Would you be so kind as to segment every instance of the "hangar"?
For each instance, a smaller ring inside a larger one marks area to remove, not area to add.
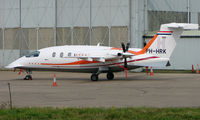
[[[30,52],[41,48],[58,45],[95,45],[99,43],[106,46],[120,47],[120,42],[131,42],[131,47],[137,47],[142,48],[146,42],[152,37],[159,28],[160,24],[172,22],[197,23],[200,23],[200,10],[199,6],[200,2],[199,0],[0,0],[0,66],[1,68],[18,58]],[[191,69],[191,64],[195,65],[200,63],[200,58],[198,55],[198,51],[200,43],[200,31],[195,32],[185,31],[182,35],[180,40],[172,56],[171,61],[172,66],[167,69],[179,69],[184,70]]]

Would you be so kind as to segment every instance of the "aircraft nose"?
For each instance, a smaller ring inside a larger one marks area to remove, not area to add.
[[[4,67],[8,69],[15,68],[23,66],[22,63],[22,58],[20,58],[15,61]]]
[[[4,67],[8,69],[9,69],[17,67],[18,66],[14,63],[16,62],[12,62],[12,63]]]

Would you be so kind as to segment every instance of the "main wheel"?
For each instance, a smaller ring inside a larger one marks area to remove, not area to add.
[[[91,76],[91,80],[94,81],[98,81],[98,75],[96,74],[92,74]]]
[[[30,75],[26,75],[24,79],[25,80],[32,80],[32,76]]]
[[[107,79],[110,80],[114,79],[114,74],[112,72],[108,72],[107,75]]]

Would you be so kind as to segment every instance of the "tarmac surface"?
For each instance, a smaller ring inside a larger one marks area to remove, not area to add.
[[[90,74],[84,73],[74,73],[56,72],[58,87],[52,87],[53,79],[53,72],[33,72],[33,80],[22,80],[26,74],[26,72],[19,76],[17,72],[7,71],[0,71],[0,105],[7,104],[9,100],[8,83],[12,84],[11,85],[12,98],[13,106],[18,107],[34,107],[42,107],[46,106],[57,107],[145,107],[200,107],[200,74],[196,74],[170,73],[157,73],[153,76],[148,76],[144,73],[128,73],[128,79],[125,79],[125,75],[123,72],[115,73],[115,80],[106,80],[106,74],[100,74],[99,78],[100,80],[96,82],[90,81]]]

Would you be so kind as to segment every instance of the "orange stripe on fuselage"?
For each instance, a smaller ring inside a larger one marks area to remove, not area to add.
[[[41,65],[78,65],[89,64],[96,63],[100,63],[100,61],[95,61],[97,60],[92,61],[82,60],[78,61],[69,63],[41,63]],[[111,60],[106,60],[106,62],[109,62],[117,60],[119,59],[109,59]]]
[[[85,64],[98,63],[100,62],[98,61],[89,61],[85,60],[81,60],[79,61],[68,63],[41,63],[41,65],[74,65]]]
[[[157,37],[159,35],[155,35],[152,39],[153,40],[150,40],[146,46],[140,51],[136,52],[131,50],[128,50],[128,52],[133,54],[136,55],[140,55],[146,53],[146,50],[150,47]],[[122,48],[111,48],[111,50],[122,50]]]

